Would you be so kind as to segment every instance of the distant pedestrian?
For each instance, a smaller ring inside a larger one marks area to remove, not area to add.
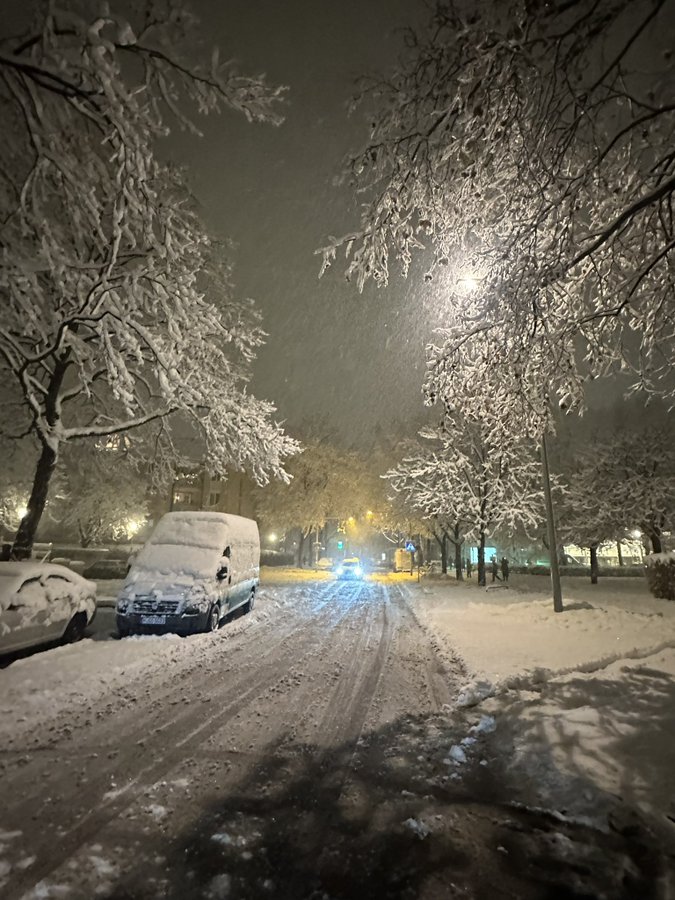
[[[466,558],[466,574],[469,579],[472,577],[472,565],[471,560],[470,558]]]
[[[501,560],[501,568],[502,578],[505,583],[508,583],[509,575],[509,560],[504,556]]]
[[[493,583],[498,580],[502,580],[499,577],[499,567],[497,562],[496,557],[493,556],[491,560],[491,565],[492,581]]]

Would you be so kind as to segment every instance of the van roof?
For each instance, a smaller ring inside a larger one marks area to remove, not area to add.
[[[134,582],[167,573],[173,578],[192,578],[215,575],[217,564],[227,546],[249,548],[251,554],[259,554],[259,537],[257,523],[253,520],[230,514],[205,511],[178,511],[165,514],[159,521],[147,542],[134,561],[128,580]]]
[[[222,552],[225,546],[223,542],[234,536],[244,539],[258,539],[258,526],[254,520],[232,514],[209,511],[174,511],[166,514],[160,519],[149,540],[153,544],[163,543],[217,548]]]

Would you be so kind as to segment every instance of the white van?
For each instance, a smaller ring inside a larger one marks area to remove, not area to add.
[[[168,513],[161,518],[148,541],[133,562],[117,601],[117,628],[121,637],[134,633],[176,632],[184,635],[202,631],[215,631],[224,617],[237,608],[252,609],[259,581],[260,545],[257,523],[250,519],[218,512],[183,511]]]

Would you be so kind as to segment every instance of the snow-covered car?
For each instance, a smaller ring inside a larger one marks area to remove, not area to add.
[[[334,564],[332,559],[327,557],[321,557],[317,562],[316,567],[320,570],[328,570],[332,569]]]
[[[340,580],[362,580],[364,573],[359,558],[346,558],[338,565],[335,571],[336,577]]]
[[[96,584],[63,566],[53,564],[29,562],[0,562],[0,654],[11,652],[54,641],[73,642],[83,637],[86,628],[93,620],[96,609]]]

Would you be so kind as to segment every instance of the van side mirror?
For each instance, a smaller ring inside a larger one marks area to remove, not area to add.
[[[228,573],[228,565],[221,565],[218,569],[216,575],[217,580],[222,581],[227,577]]]

